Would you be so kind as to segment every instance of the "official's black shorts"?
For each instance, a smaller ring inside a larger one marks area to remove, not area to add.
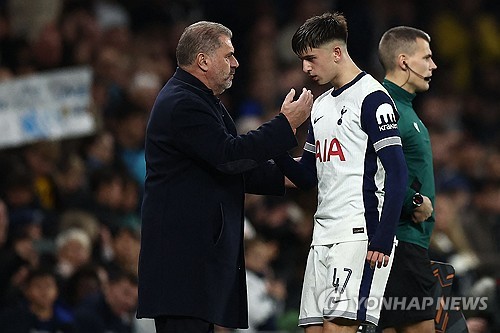
[[[417,245],[410,243],[399,241],[394,254],[393,264],[384,295],[384,300],[380,316],[379,324],[379,328],[399,327],[435,318],[436,310],[436,301],[434,297],[435,282],[436,280],[432,272],[431,265],[427,249]]]
[[[156,333],[185,333],[189,332],[194,333],[214,333],[214,325],[201,319],[193,317],[175,316],[162,316],[160,317],[156,317],[155,320]]]

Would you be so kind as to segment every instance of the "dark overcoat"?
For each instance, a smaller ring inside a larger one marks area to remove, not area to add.
[[[243,243],[244,193],[284,195],[284,177],[270,159],[296,146],[297,142],[285,116],[280,114],[257,130],[238,137],[233,121],[220,101],[202,82],[179,67],[176,72],[159,93],[148,122],[145,148],[147,171],[142,211],[141,252],[139,262],[139,299],[137,317],[150,317],[165,315],[193,316],[224,327],[247,328],[247,302]]]

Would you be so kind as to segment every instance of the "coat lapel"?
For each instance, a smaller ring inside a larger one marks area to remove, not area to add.
[[[222,117],[223,122],[226,128],[231,135],[236,136],[237,136],[237,132],[236,127],[232,118],[220,100],[219,100],[218,104],[218,108]]]

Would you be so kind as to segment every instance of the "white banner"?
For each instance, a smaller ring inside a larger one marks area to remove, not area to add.
[[[17,146],[31,142],[48,139],[50,140],[80,136],[90,134],[95,131],[96,123],[94,117],[89,110],[91,94],[91,87],[92,71],[87,67],[78,67],[39,74],[11,80],[0,83],[0,148]]]

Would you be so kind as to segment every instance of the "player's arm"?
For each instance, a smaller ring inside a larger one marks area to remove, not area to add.
[[[397,225],[400,216],[406,189],[408,173],[403,153],[401,140],[397,126],[398,113],[390,97],[384,91],[378,91],[367,96],[362,106],[361,121],[363,129],[368,135],[371,143],[385,170],[386,176],[384,186],[385,192],[383,208],[377,228],[369,243],[367,259],[373,264],[379,267],[383,264],[386,265],[390,254]]]
[[[386,266],[391,252],[397,225],[399,219],[405,191],[407,172],[405,160],[400,146],[392,145],[380,149],[377,153],[382,164],[386,172],[386,177],[384,185],[385,193],[383,206],[379,224],[374,235],[370,241],[368,249],[373,252],[372,260],[372,265],[375,265],[374,260],[379,268],[382,264]],[[382,257],[374,252],[376,252],[384,255]]]
[[[301,159],[293,159],[288,153],[280,155],[280,156],[274,159],[279,168],[293,185],[302,189],[311,189],[317,185],[317,177],[315,160],[314,136],[312,126],[310,124],[308,134]]]

